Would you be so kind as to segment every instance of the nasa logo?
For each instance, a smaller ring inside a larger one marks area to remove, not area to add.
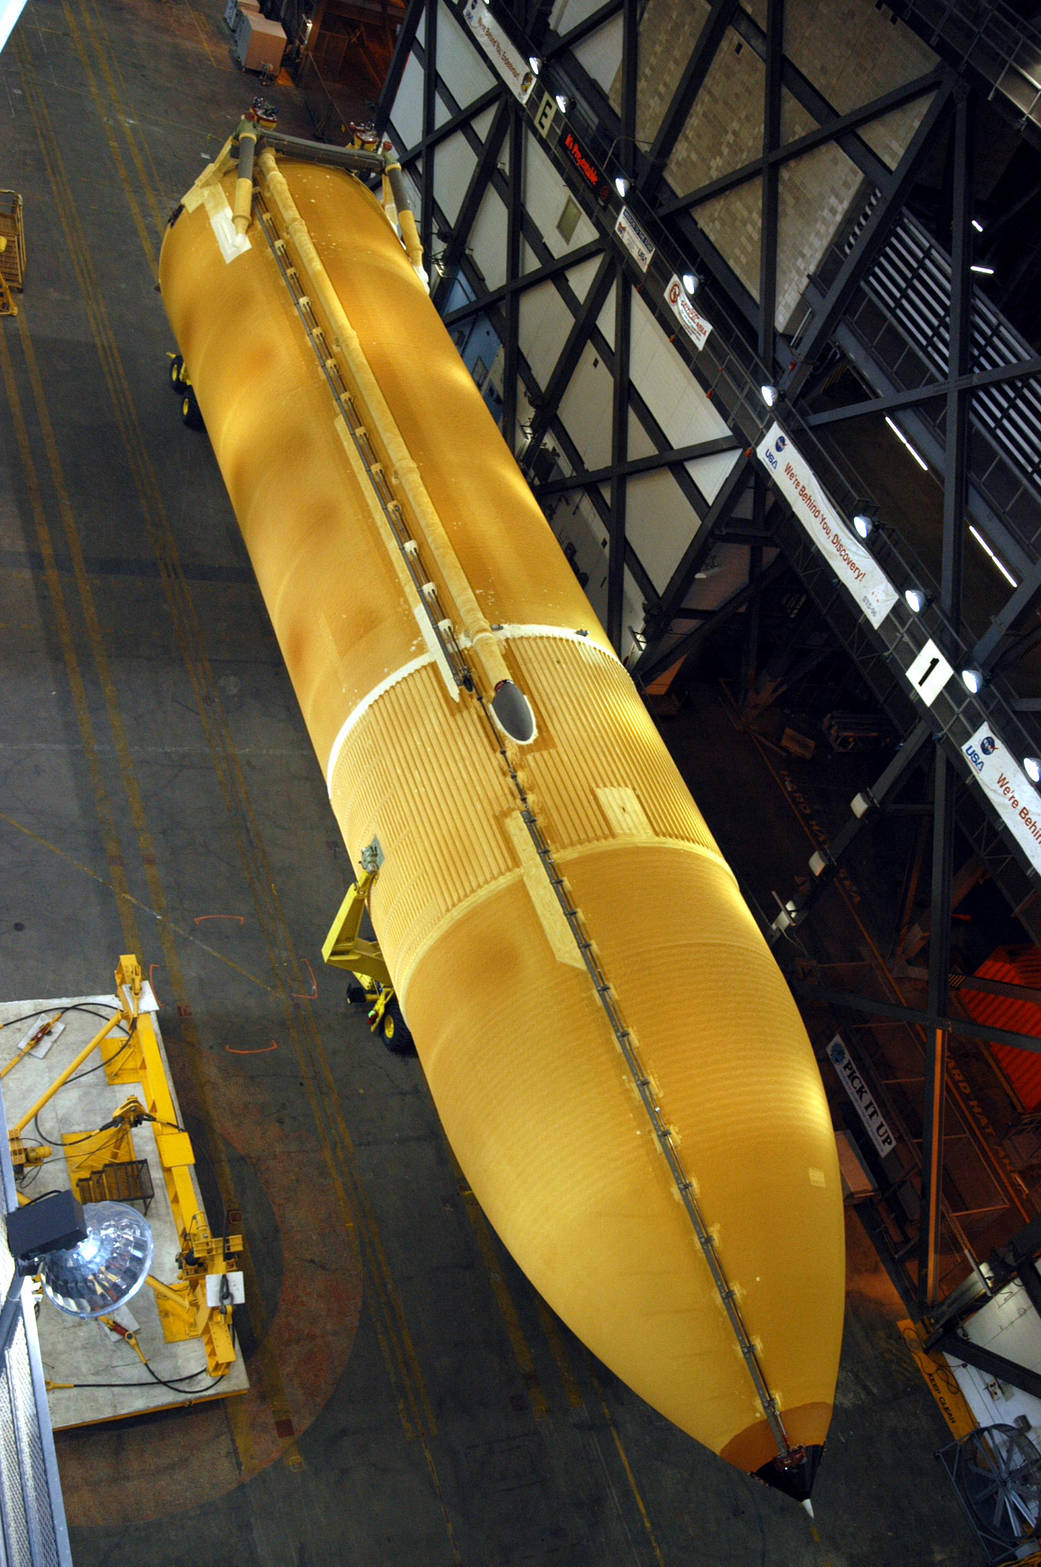
[[[775,442],[775,450],[779,453],[783,451],[787,444],[786,436],[780,435]]]
[[[984,756],[990,756],[996,749],[996,741],[993,737],[988,735],[982,739],[980,746],[980,750]]]

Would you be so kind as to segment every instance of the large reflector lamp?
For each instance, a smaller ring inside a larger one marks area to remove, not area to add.
[[[17,1269],[9,1298],[13,1303],[23,1277],[38,1273],[47,1296],[59,1309],[83,1319],[107,1314],[133,1297],[148,1278],[155,1243],[148,1222],[129,1204],[114,1202],[80,1204],[68,1190],[50,1193],[6,1214],[8,1247]]]
[[[71,1248],[52,1251],[42,1258],[39,1271],[45,1294],[60,1310],[82,1318],[93,1318],[110,1312],[131,1299],[139,1291],[149,1274],[154,1248],[153,1232],[145,1219],[130,1205],[114,1201],[84,1204],[83,1217],[88,1234]]]

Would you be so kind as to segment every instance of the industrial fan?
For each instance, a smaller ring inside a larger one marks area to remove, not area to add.
[[[1027,1433],[1017,1425],[996,1424],[976,1429],[957,1445],[950,1474],[957,1486],[982,1537],[988,1544],[1010,1546],[1036,1538],[1041,1517],[1041,1452]]]

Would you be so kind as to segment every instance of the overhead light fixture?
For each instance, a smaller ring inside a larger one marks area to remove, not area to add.
[[[932,600],[933,595],[916,586],[911,586],[904,590],[904,599],[909,608],[916,614],[921,614]]]
[[[779,397],[779,392],[777,387],[771,384],[763,384],[760,389],[761,395],[766,406],[770,408],[774,407]]]
[[[555,102],[562,113],[566,115],[570,108],[570,101],[568,97],[562,93],[555,95]]]
[[[1030,781],[1035,784],[1041,783],[1041,759],[1034,756],[1028,756],[1023,758],[1022,762],[1023,770]]]
[[[529,57],[529,65],[532,72],[536,77],[540,74],[542,62],[539,57],[534,54]]]
[[[913,458],[924,471],[929,472],[928,465],[891,418],[886,414],[885,421],[893,433],[909,452]]]
[[[970,665],[961,669],[960,676],[967,690],[974,695],[978,694],[983,688],[986,683],[986,677],[980,666]]]
[[[971,221],[971,225],[974,230],[979,233],[983,233],[983,225],[977,219],[973,218]]]
[[[681,280],[682,285],[686,293],[691,296],[695,295],[700,285],[700,278],[695,273],[688,271],[683,274]]]
[[[994,275],[995,271],[993,267],[981,264],[972,264],[970,270],[975,273],[985,275]]]
[[[988,542],[974,524],[970,524],[969,531],[971,535],[990,558],[995,567],[1014,589],[1018,586],[1018,582],[1001,560]]]
[[[614,186],[619,196],[624,199],[628,193],[629,187],[629,181],[627,177],[623,175],[618,175],[614,181]]]
[[[878,525],[878,517],[877,510],[871,503],[863,503],[855,511],[852,518],[852,524],[855,532],[861,539],[866,541]]]

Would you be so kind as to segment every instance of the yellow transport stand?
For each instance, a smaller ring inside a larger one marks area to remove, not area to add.
[[[22,290],[26,263],[22,200],[20,194],[9,190],[0,190],[0,315],[18,315],[17,307],[12,296],[12,289]]]

